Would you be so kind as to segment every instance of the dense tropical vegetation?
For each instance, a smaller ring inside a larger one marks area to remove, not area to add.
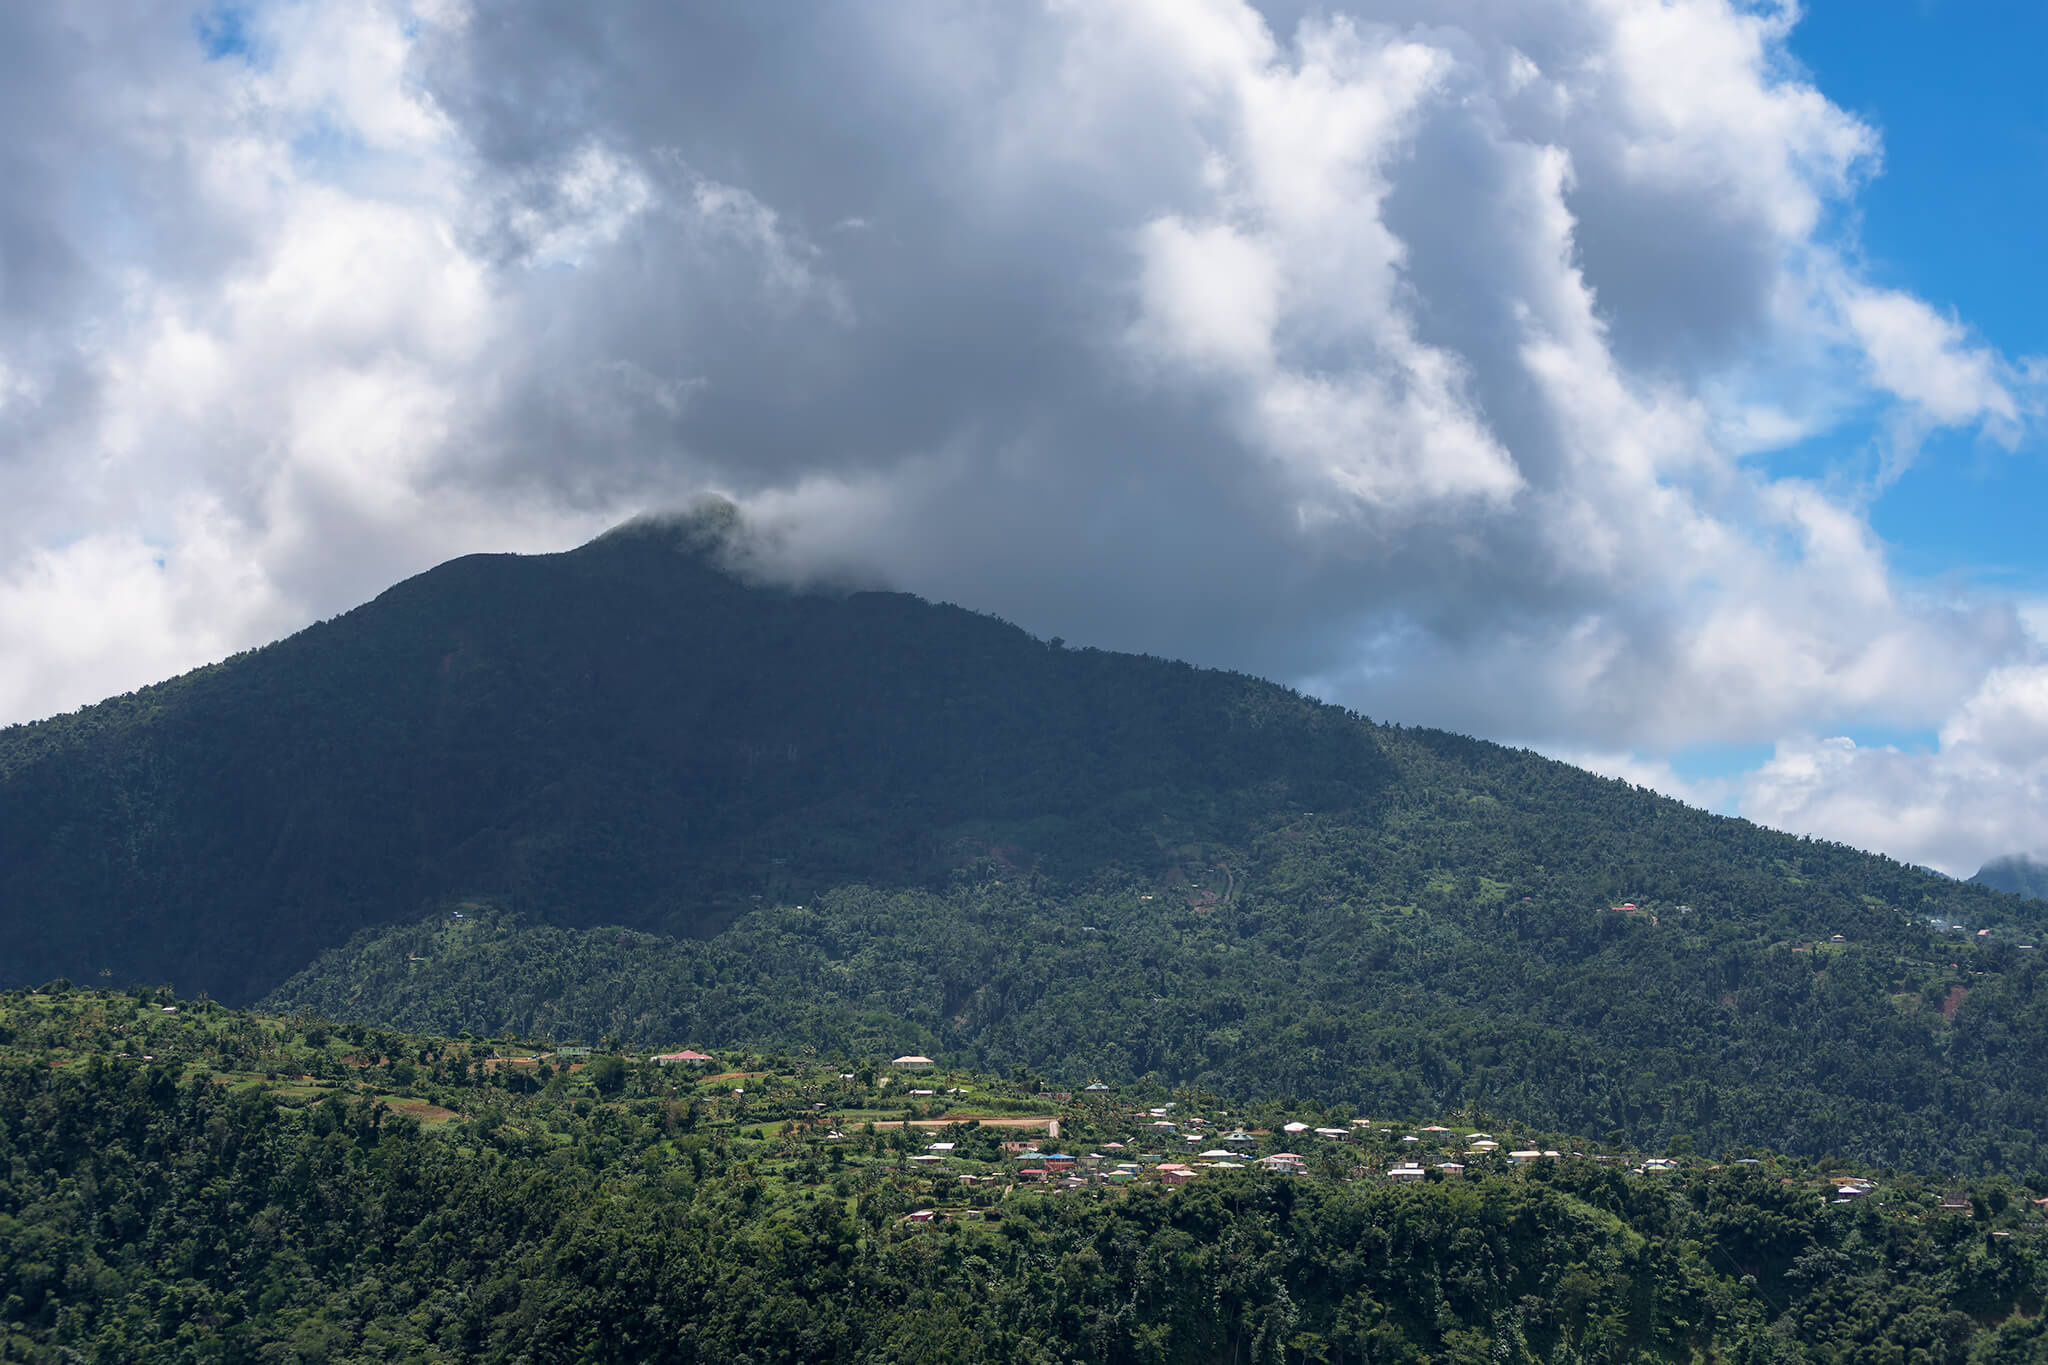
[[[1816,1361],[1989,1365],[2042,1359],[2048,1062],[2041,902],[1708,814],[1519,750],[1370,720],[1255,679],[1037,640],[999,621],[893,593],[778,591],[748,584],[717,518],[623,530],[567,555],[460,559],[280,644],[68,716],[0,731],[0,988],[0,1102],[0,1359],[142,1361],[595,1360]],[[1159,1165],[1064,1190],[1019,1184],[1003,1135],[1057,1119],[1072,1140],[1143,1146],[1173,1106],[1232,1118],[1270,1154],[1288,1121],[1336,1126],[1301,1178],[1212,1161],[1198,1178]],[[1512,1169],[1480,1150],[1468,1168],[1390,1184],[1401,1135],[1366,1115],[1483,1122],[1560,1154]],[[721,1054],[712,1077],[643,1056],[681,1043]],[[883,1062],[903,1052],[934,1056],[943,1074],[911,1087]],[[1674,1175],[1624,1170],[1643,1151],[1676,1156]]]
[[[535,1058],[525,1045],[251,1015],[153,993],[84,991],[61,984],[0,998],[0,1359],[113,1361],[639,1360],[1447,1362],[1904,1360],[1989,1365],[2040,1359],[2048,1261],[2037,1191],[1999,1179],[1957,1183],[1878,1174],[1865,1198],[1846,1198],[1849,1170],[1771,1158],[1717,1167],[1690,1157],[1662,1177],[1570,1154],[1512,1169],[1495,1160],[1396,1186],[1371,1151],[1341,1142],[1305,1176],[1216,1168],[1178,1189],[1152,1178],[1047,1189],[957,1174],[1005,1169],[990,1119],[941,1114],[920,1131],[887,1123],[905,1088],[872,1058],[727,1057],[745,1072],[706,1076],[611,1053]],[[1037,1101],[1029,1084],[951,1074],[928,1105],[997,1114]],[[1070,1141],[1142,1125],[1145,1100],[1087,1094],[1059,1101]],[[926,1135],[959,1139],[940,1171],[909,1160]],[[1269,1124],[1283,1109],[1268,1103],[1236,1116]]]

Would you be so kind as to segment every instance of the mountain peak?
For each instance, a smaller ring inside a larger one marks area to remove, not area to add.
[[[2020,853],[1990,860],[1969,880],[1973,883],[2029,898],[2048,900],[2048,863]]]

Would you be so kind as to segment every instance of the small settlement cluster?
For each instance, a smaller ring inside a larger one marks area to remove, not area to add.
[[[1077,1154],[1047,1149],[1047,1145],[1029,1140],[1004,1144],[1018,1164],[1014,1175],[1019,1182],[1055,1182],[1070,1189],[1096,1181],[1119,1184],[1149,1174],[1168,1184],[1185,1184],[1207,1171],[1227,1172],[1255,1167],[1278,1174],[1308,1175],[1320,1144],[1347,1144],[1400,1131],[1361,1117],[1346,1127],[1311,1126],[1295,1120],[1277,1130],[1285,1142],[1310,1149],[1257,1152],[1272,1143],[1273,1129],[1225,1128],[1196,1115],[1176,1116],[1169,1105],[1143,1111],[1142,1120],[1150,1131],[1133,1135],[1133,1141],[1108,1141],[1095,1150]],[[1488,1132],[1459,1133],[1439,1125],[1428,1125],[1414,1134],[1402,1134],[1397,1141],[1407,1154],[1382,1163],[1356,1151],[1335,1162],[1336,1169],[1353,1176],[1378,1174],[1391,1181],[1421,1181],[1434,1172],[1454,1177],[1481,1163],[1512,1168],[1531,1162],[1564,1160],[1567,1154],[1555,1149],[1519,1148],[1507,1150]],[[1678,1170],[1676,1159],[1651,1157],[1629,1166],[1644,1174],[1665,1174]],[[955,1144],[935,1141],[914,1161],[931,1164],[947,1161]],[[1191,1148],[1206,1142],[1214,1145],[1178,1158],[1165,1149],[1181,1143]],[[1590,1160],[1614,1165],[1614,1156],[1595,1155]],[[1571,1158],[1586,1159],[1584,1152],[1572,1152]],[[1330,1163],[1316,1162],[1317,1169],[1327,1169]],[[1428,1161],[1425,1153],[1445,1159]]]
[[[1676,1158],[1649,1157],[1626,1162],[1615,1156],[1532,1146],[1507,1147],[1491,1133],[1430,1124],[1405,1133],[1399,1125],[1357,1117],[1340,1126],[1292,1120],[1269,1127],[1249,1127],[1183,1110],[1176,1101],[1145,1108],[1125,1108],[1110,1101],[1109,1087],[1097,1081],[1083,1092],[1089,1130],[1114,1137],[1062,1150],[1059,1118],[1046,1119],[1046,1137],[1008,1140],[999,1144],[1009,1168],[1001,1172],[960,1171],[957,1178],[966,1183],[1002,1181],[1074,1189],[1151,1179],[1170,1185],[1186,1184],[1206,1174],[1258,1169],[1285,1175],[1329,1174],[1343,1178],[1381,1177],[1398,1182],[1460,1176],[1471,1169],[1512,1169],[1529,1163],[1581,1159],[1657,1176],[1679,1170]],[[933,1140],[907,1161],[926,1168],[956,1168],[962,1155],[958,1140]],[[892,1060],[897,1071],[932,1068],[931,1059],[913,1055]],[[1072,1102],[1065,1093],[1048,1097]]]

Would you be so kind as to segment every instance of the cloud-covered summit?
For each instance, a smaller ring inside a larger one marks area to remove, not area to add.
[[[1901,581],[1867,518],[1869,502],[1937,429],[2008,447],[2039,445],[2041,369],[1995,352],[1939,307],[1869,280],[1850,234],[1858,186],[1882,171],[1879,136],[1816,91],[1786,51],[1793,9],[1705,0],[1366,0],[1338,7],[1146,2],[810,6],[802,23],[760,5],[273,3],[205,11],[109,3],[0,17],[22,76],[0,166],[31,191],[0,206],[0,477],[18,514],[0,535],[0,711],[19,718],[127,687],[346,605],[392,578],[463,550],[562,545],[626,514],[719,492],[739,502],[791,576],[856,574],[1005,614],[1045,634],[1226,664],[1298,681],[1372,712],[1590,755],[1660,755],[1700,744],[1785,743],[1741,794],[1758,814],[1965,870],[2021,834],[1911,815],[1928,772],[2040,813],[2032,762],[1972,718],[2031,705],[2041,642],[2015,604]],[[1885,439],[1797,478],[1775,456],[1875,416]],[[1844,750],[1821,739],[1860,725],[1943,732],[1937,754]]]

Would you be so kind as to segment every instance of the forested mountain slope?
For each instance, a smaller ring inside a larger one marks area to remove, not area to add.
[[[1241,1099],[1267,1093],[1328,1096],[1364,1112],[1509,1112],[1558,1130],[1660,1150],[1676,1139],[1711,1153],[1752,1144],[1914,1169],[2048,1171],[2047,970],[2014,944],[1952,944],[1937,963],[1882,937],[1840,944],[1772,938],[1757,918],[1690,914],[1631,917],[1551,899],[1491,903],[1445,889],[1413,908],[1357,899],[1192,908],[1181,897],[1129,888],[1052,899],[1011,878],[931,892],[845,887],[803,905],[762,908],[711,941],[680,941],[629,931],[522,926],[473,903],[462,917],[370,932],[290,980],[265,1006],[429,1031],[712,1046],[803,1047],[851,1056],[919,1053],[996,1072],[1025,1068],[1076,1092],[1092,1081],[1194,1086]]]
[[[635,526],[565,555],[458,560],[278,645],[68,717],[0,733],[0,917],[13,981],[108,974],[248,1000],[362,930],[411,925],[333,954],[279,997],[336,1014],[434,1024],[760,1037],[807,1030],[822,1043],[910,1038],[981,1061],[1351,1094],[1393,1084],[1420,1098],[1510,1102],[1578,1129],[1685,1133],[2031,1166],[2040,1100],[2033,904],[1870,855],[1725,820],[1525,752],[1438,732],[1381,726],[1252,678],[1041,642],[997,620],[895,594],[806,595],[749,587],[722,571],[701,527]],[[501,943],[439,941],[465,902],[529,926]],[[533,937],[545,926],[616,926],[598,937]]]
[[[565,923],[627,922],[689,935],[715,930],[759,894],[867,880],[909,885],[939,877],[966,852],[1019,840],[1051,875],[1084,874],[1125,857],[1155,865],[1156,835],[1237,839],[1276,806],[1375,809],[1391,773],[1367,725],[1266,683],[1163,661],[1052,648],[997,620],[899,594],[803,595],[751,588],[720,571],[690,528],[634,526],[562,556],[478,556],[451,562],[281,643],[64,717],[0,733],[0,972],[17,983],[102,972],[249,999],[359,928],[410,916],[452,894],[489,894]]]

